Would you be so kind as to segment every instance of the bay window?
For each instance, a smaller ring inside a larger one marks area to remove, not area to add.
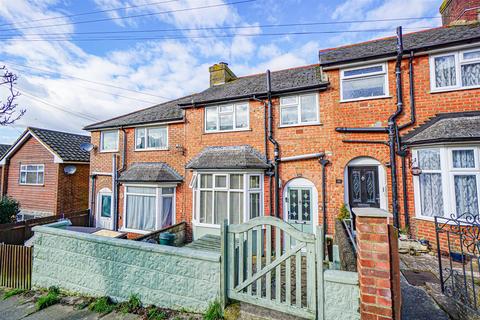
[[[249,128],[249,107],[248,103],[239,103],[233,104],[219,106],[207,107],[205,109],[205,132],[216,132],[227,131],[244,130]]]
[[[44,183],[44,165],[42,164],[31,164],[27,165],[21,165],[20,168],[20,178],[19,183],[25,185],[43,185]]]
[[[163,126],[161,127],[143,127],[135,129],[135,150],[164,150],[168,148],[168,127]]]
[[[172,225],[175,219],[175,187],[160,186],[126,185],[125,190],[124,217],[123,222],[124,230],[133,232],[154,231]]]
[[[449,217],[452,215],[459,217],[465,214],[479,216],[480,198],[480,168],[479,164],[480,146],[464,146],[458,147],[454,146],[444,147],[438,147],[426,148],[414,150],[413,155],[413,161],[421,170],[420,176],[414,177],[415,199],[417,211],[417,215],[421,217],[431,217],[436,216]]]
[[[341,100],[344,101],[357,100],[383,97],[387,97],[389,93],[388,90],[388,83],[387,64],[379,64],[377,65],[373,65],[348,69],[344,69],[340,71]]]
[[[281,97],[280,102],[281,126],[298,125],[304,124],[319,123],[319,118],[318,95],[313,93],[309,94]]]
[[[480,49],[468,49],[470,50],[459,51],[431,56],[430,60],[431,80],[431,87],[432,91],[438,91],[465,88],[480,87]]]
[[[262,193],[263,179],[262,174],[242,173],[196,173],[194,183],[195,221],[200,224],[213,225],[220,225],[226,218],[230,224],[239,224],[262,215],[263,208],[262,203]]]

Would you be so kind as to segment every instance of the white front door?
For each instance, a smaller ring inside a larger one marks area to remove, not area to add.
[[[285,186],[283,196],[284,220],[300,231],[310,233],[314,233],[318,222],[318,193],[314,184],[306,178],[297,178],[288,182]]]
[[[112,192],[102,191],[98,193],[97,201],[96,220],[96,227],[101,228],[108,229],[112,230],[113,226],[112,202]]]

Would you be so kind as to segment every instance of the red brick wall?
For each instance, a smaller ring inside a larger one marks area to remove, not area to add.
[[[474,21],[478,20],[478,8],[473,10],[469,10],[464,12],[464,10],[472,8],[480,7],[480,0],[444,0],[440,10],[442,17],[442,21],[443,25],[449,25],[457,21]]]
[[[58,169],[59,165],[54,163],[54,156],[42,145],[34,138],[30,137],[16,153],[10,158],[8,168],[7,194],[20,202],[22,209],[43,212],[53,214],[57,213],[57,185]],[[40,186],[24,185],[19,185],[20,164],[45,164],[44,179],[44,185]]]
[[[89,189],[89,164],[75,164],[77,171],[72,175],[67,175],[64,173],[64,169],[67,164],[60,164],[58,167],[58,177],[59,181],[58,186],[57,209],[57,214],[77,212],[88,209]]]

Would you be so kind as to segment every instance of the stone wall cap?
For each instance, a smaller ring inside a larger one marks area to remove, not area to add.
[[[325,282],[326,281],[354,285],[358,285],[359,281],[358,280],[358,273],[356,272],[347,271],[335,270],[325,270],[324,275]]]
[[[377,208],[350,208],[357,217],[367,217],[386,218],[390,218],[394,216],[388,211],[383,209]]]

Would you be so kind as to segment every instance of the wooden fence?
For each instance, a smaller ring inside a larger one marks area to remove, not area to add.
[[[62,218],[69,219],[72,223],[73,226],[89,226],[89,210],[61,215],[51,216],[27,220],[19,222],[6,224],[0,224],[0,243],[16,245],[23,245],[25,241],[33,236],[32,228],[36,226],[55,222]]]
[[[10,245],[0,244],[0,286],[23,289],[31,289],[32,260],[32,247],[28,247],[16,245]]]

